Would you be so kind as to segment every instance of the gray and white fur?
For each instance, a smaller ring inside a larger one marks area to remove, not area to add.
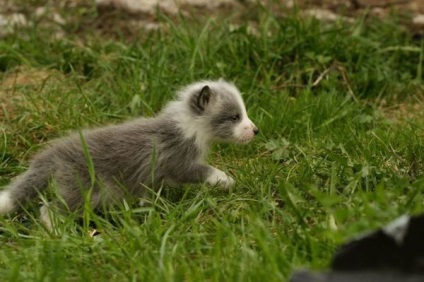
[[[139,118],[122,124],[87,130],[53,142],[33,158],[27,171],[20,175],[0,193],[0,215],[14,211],[27,202],[34,199],[49,186],[49,181],[54,181],[57,192],[71,212],[79,210],[84,202],[84,196],[89,191],[91,208],[117,203],[128,196],[143,197],[145,192],[145,186],[153,188],[163,182],[172,185],[186,183],[207,183],[211,185],[219,185],[226,188],[232,185],[234,180],[224,172],[205,163],[210,143],[215,141],[222,142],[245,143],[250,142],[259,131],[248,117],[240,92],[234,85],[223,80],[216,81],[202,81],[189,85],[178,92],[175,100],[170,102],[158,115],[152,118]],[[52,228],[48,213],[48,208],[45,204],[41,209],[41,220],[46,226]],[[58,204],[59,200],[53,200],[52,204]]]

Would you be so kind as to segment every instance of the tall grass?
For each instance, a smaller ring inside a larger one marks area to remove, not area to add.
[[[127,205],[101,215],[88,212],[89,223],[81,224],[71,216],[64,216],[57,234],[51,234],[39,224],[36,208],[0,219],[0,275],[3,281],[274,281],[285,281],[297,267],[326,268],[337,244],[361,231],[379,226],[404,213],[423,212],[423,78],[422,69],[424,48],[393,18],[383,21],[358,19],[355,23],[326,24],[292,15],[282,18],[263,8],[255,16],[253,21],[236,25],[226,17],[194,22],[181,18],[178,23],[161,17],[162,29],[149,33],[142,32],[130,40],[114,40],[87,31],[85,35],[70,33],[62,39],[51,40],[50,30],[41,26],[19,30],[0,42],[0,75],[4,81],[0,94],[1,111],[0,184],[5,184],[26,167],[28,159],[49,140],[81,128],[119,122],[140,115],[150,116],[159,110],[180,86],[199,79],[223,77],[235,82],[243,92],[250,116],[262,131],[253,143],[246,146],[216,145],[210,157],[211,163],[233,175],[237,184],[228,193],[201,185],[188,185],[178,188],[163,187],[156,195],[154,205],[143,208]],[[25,74],[33,78],[6,85],[6,81]],[[92,237],[93,225],[101,233]]]

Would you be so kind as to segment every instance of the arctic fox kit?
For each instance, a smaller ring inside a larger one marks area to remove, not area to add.
[[[128,195],[142,197],[145,192],[145,187],[154,187],[164,182],[172,185],[186,183],[207,183],[211,185],[219,185],[226,188],[232,185],[234,180],[224,172],[205,163],[205,159],[210,143],[215,141],[222,142],[245,143],[250,142],[259,131],[248,117],[240,92],[234,85],[223,80],[217,81],[202,81],[187,86],[179,91],[175,100],[170,102],[158,115],[152,118],[139,118],[122,124],[87,130],[58,140],[36,155],[31,162],[27,171],[20,175],[0,193],[0,214],[6,214],[15,210],[28,201],[36,199],[39,193],[48,188],[49,179],[53,181],[61,200],[53,200],[49,205],[58,205],[63,201],[70,211],[77,211],[83,206],[84,196],[89,191],[91,208],[118,203]],[[47,227],[51,226],[47,204],[41,207],[41,220]]]

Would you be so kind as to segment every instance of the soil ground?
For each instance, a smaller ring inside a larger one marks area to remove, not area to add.
[[[118,31],[122,35],[130,35],[139,28],[150,29],[160,28],[157,20],[159,11],[169,17],[176,17],[179,13],[187,16],[200,17],[204,16],[209,17],[215,14],[226,13],[231,15],[235,18],[245,19],[251,13],[258,4],[274,8],[275,12],[283,15],[293,9],[297,9],[303,15],[312,16],[325,21],[332,21],[340,19],[351,20],[357,17],[368,16],[383,18],[394,13],[400,17],[403,24],[412,30],[417,37],[421,38],[424,33],[424,1],[420,0],[297,0],[265,1],[219,0],[213,1],[203,0],[97,0],[91,4],[81,0],[53,1],[48,0],[29,3],[23,0],[0,0],[0,36],[8,34],[13,31],[14,27],[26,26],[34,23],[46,25],[66,26],[75,22],[76,17],[84,24],[79,27],[80,31],[95,29],[105,34]],[[63,36],[64,28],[58,28],[57,36]]]

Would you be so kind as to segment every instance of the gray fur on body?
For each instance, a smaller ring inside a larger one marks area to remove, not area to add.
[[[93,164],[95,175],[95,181],[92,192],[92,205],[96,207],[100,199],[106,204],[124,198],[126,193],[136,196],[143,196],[144,189],[141,184],[150,187],[163,181],[182,183],[198,183],[204,181],[212,168],[195,161],[201,156],[192,139],[185,139],[180,131],[171,120],[161,116],[153,119],[139,119],[129,123],[83,132],[83,137]],[[79,208],[83,201],[83,195],[81,188],[91,189],[92,176],[89,170],[89,161],[84,153],[80,135],[76,134],[53,144],[46,150],[34,158],[30,165],[29,169],[12,184],[10,191],[15,203],[31,199],[48,186],[49,176],[55,181],[60,194],[71,210]]]
[[[241,96],[235,86],[223,80],[199,82],[188,86],[179,92],[177,99],[168,104],[155,118],[141,118],[118,125],[84,131],[58,140],[49,145],[46,149],[34,157],[27,171],[18,177],[0,193],[0,213],[6,213],[14,210],[26,202],[36,198],[38,194],[47,188],[51,179],[56,183],[57,191],[70,210],[78,210],[84,202],[84,193],[91,188],[91,205],[95,208],[102,204],[109,205],[120,201],[128,196],[144,196],[145,186],[155,187],[163,182],[173,184],[206,182],[212,185],[218,184],[226,188],[234,183],[233,179],[221,171],[204,163],[209,144],[213,141],[226,141],[242,143],[249,142],[258,131],[248,118]],[[90,158],[95,174],[90,174]],[[88,156],[84,150],[89,151]]]

